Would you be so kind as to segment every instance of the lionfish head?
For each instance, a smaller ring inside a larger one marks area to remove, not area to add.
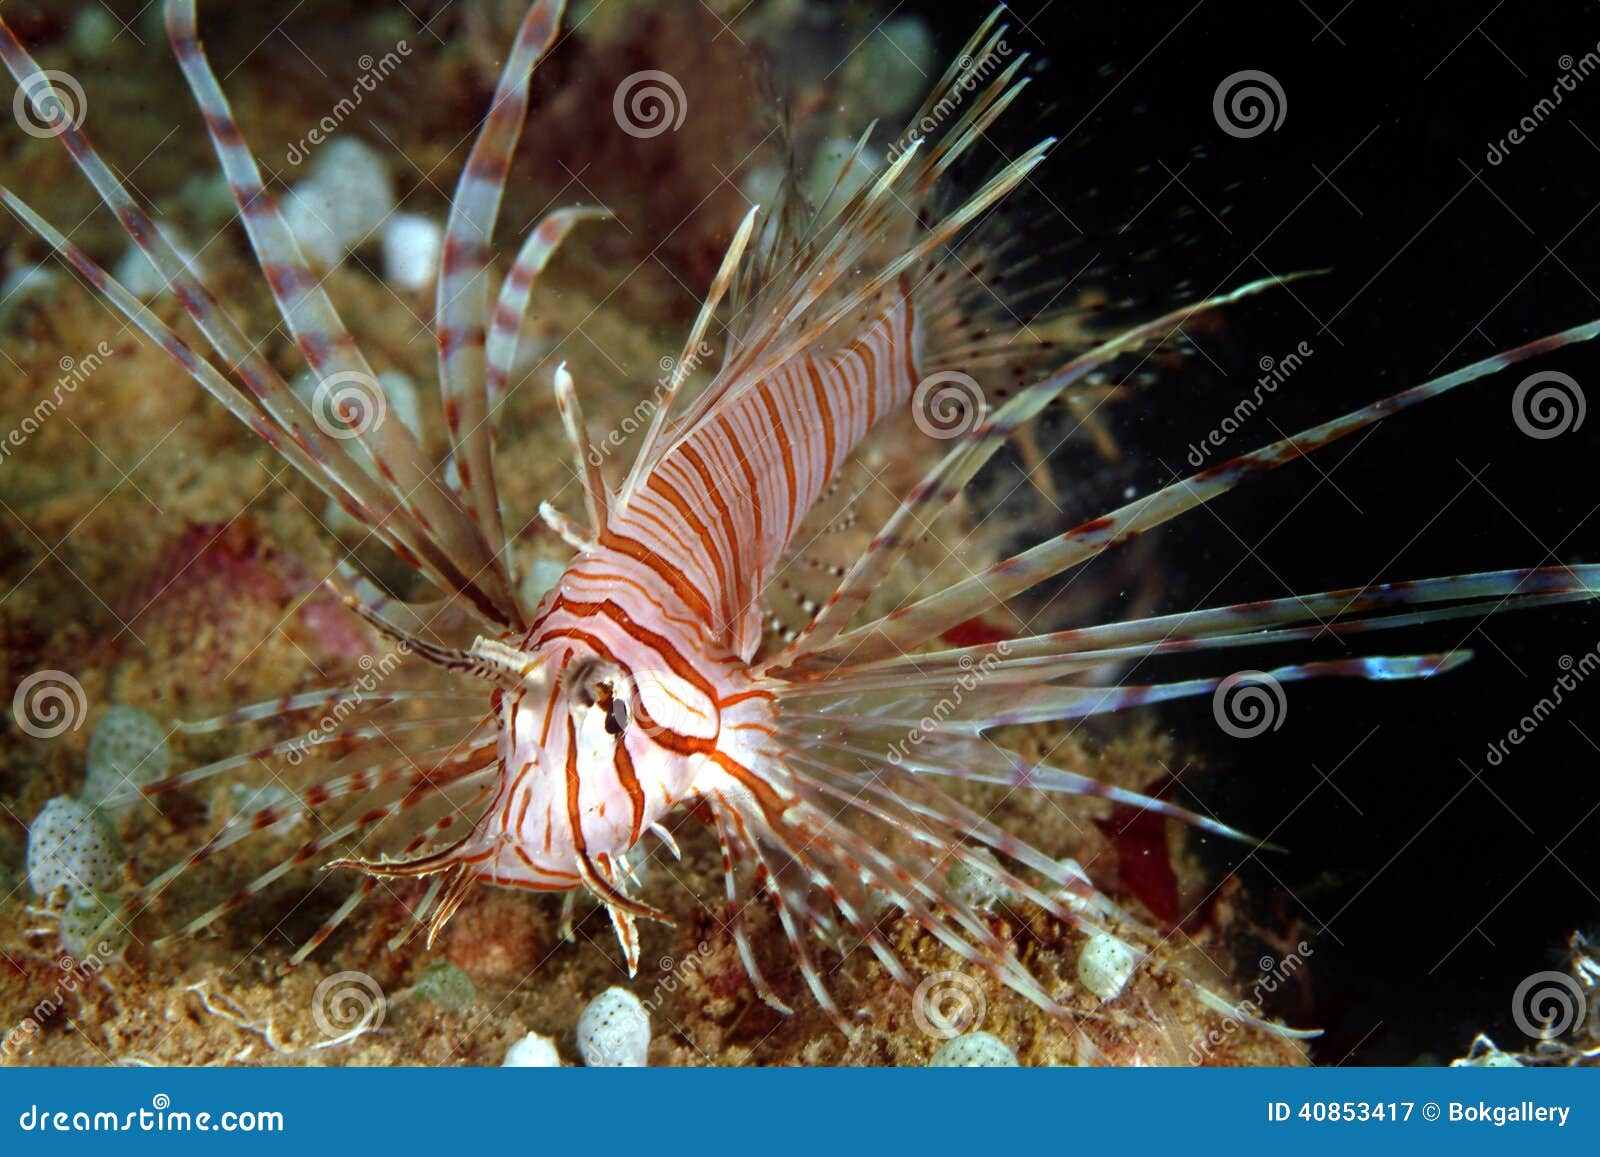
[[[640,916],[669,922],[664,914],[630,894],[637,883],[627,856],[652,827],[672,847],[657,822],[688,794],[700,754],[714,743],[719,725],[717,704],[674,671],[629,665],[599,636],[556,631],[550,638],[478,638],[469,651],[473,673],[492,683],[498,730],[499,778],[494,798],[463,838],[415,859],[341,862],[374,875],[414,877],[450,873],[454,876],[430,923],[430,937],[437,934],[476,882],[547,891],[586,890],[609,911],[631,964],[637,951],[633,920]]]

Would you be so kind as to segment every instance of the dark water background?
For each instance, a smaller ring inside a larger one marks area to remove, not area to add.
[[[1050,130],[1076,130],[1041,183],[1098,251],[1113,254],[1187,233],[1198,241],[1149,264],[1128,263],[1127,286],[1148,293],[1185,274],[1204,292],[1275,272],[1330,266],[1333,273],[1235,310],[1226,329],[1198,337],[1204,354],[1158,384],[1118,426],[1146,486],[1170,480],[1187,452],[1253,386],[1259,357],[1281,358],[1303,340],[1315,351],[1221,454],[1241,452],[1498,350],[1600,316],[1600,71],[1590,76],[1496,165],[1487,154],[1570,70],[1600,42],[1600,9],[1593,5],[1461,3],[1063,3],[1015,5],[1020,43],[1049,57]],[[1528,973],[1565,965],[1560,949],[1572,929],[1600,927],[1600,678],[1583,687],[1497,768],[1486,750],[1555,684],[1563,655],[1576,659],[1600,646],[1600,610],[1573,606],[1288,651],[1254,652],[1229,664],[1268,666],[1302,657],[1471,647],[1478,657],[1464,669],[1426,684],[1291,684],[1282,729],[1252,740],[1231,740],[1214,726],[1208,699],[1166,710],[1165,721],[1218,770],[1198,784],[1205,808],[1291,849],[1245,860],[1240,870],[1252,893],[1314,929],[1314,1003],[1322,1062],[1397,1063],[1464,1047],[1479,1028],[1509,1049],[1529,1045],[1510,1019],[1512,991]],[[1549,357],[1411,412],[1190,515],[1160,540],[1164,609],[1465,571],[1600,560],[1600,489],[1594,483],[1600,412],[1559,439],[1533,440],[1513,423],[1511,392],[1535,368],[1567,371],[1600,406],[1600,347]],[[1283,88],[1287,111],[1279,128],[1245,140],[1224,134],[1213,114],[1213,95],[1222,79],[1247,68],[1269,73]],[[952,51],[965,36],[972,14],[925,6]],[[1211,848],[1219,866],[1241,860],[1238,849]]]

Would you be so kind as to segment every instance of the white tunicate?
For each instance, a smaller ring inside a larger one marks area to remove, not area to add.
[[[928,90],[937,71],[935,56],[937,49],[932,31],[925,21],[915,16],[902,16],[885,21],[865,46],[866,70],[871,79],[869,98],[879,116],[898,118],[912,110]]]
[[[29,304],[46,302],[56,295],[62,283],[60,275],[54,270],[46,266],[31,264],[13,268],[0,283],[0,327],[8,327],[12,319]]]
[[[561,1067],[561,1060],[555,1043],[552,1038],[536,1033],[529,1033],[511,1046],[502,1063],[502,1067]]]
[[[649,1016],[639,999],[623,988],[611,987],[589,1002],[580,1015],[577,1026],[578,1047],[585,1064],[591,1067],[641,1067],[646,1064],[650,1037]]]
[[[180,187],[176,199],[178,205],[191,221],[212,228],[228,223],[237,215],[237,207],[231,185],[223,174],[216,172],[196,172],[186,178]]]
[[[1086,873],[1075,859],[1067,858],[1056,862],[1063,874],[1085,885],[1080,891],[1065,887],[1055,893],[1055,898],[1077,913],[1087,916],[1099,916],[1104,914],[1109,906],[1103,901],[1095,902],[1099,895]]]
[[[1091,937],[1081,952],[1077,967],[1078,978],[1086,987],[1103,1001],[1112,1000],[1120,994],[1133,973],[1140,957],[1135,949],[1116,937],[1104,932]]]
[[[394,180],[388,161],[372,146],[353,136],[342,136],[322,147],[313,157],[307,183],[327,195],[328,223],[346,251],[355,248],[379,230],[396,206]]]
[[[60,796],[49,800],[30,826],[28,839],[27,868],[30,885],[38,895],[47,896],[63,886],[73,892],[107,888],[114,880],[125,858],[118,836],[108,820],[96,809],[76,797]]]
[[[255,816],[270,808],[281,816],[270,828],[280,832],[292,829],[305,819],[306,811],[296,793],[278,783],[254,784],[235,782],[227,785],[222,797],[225,814],[219,817],[213,814],[213,819],[218,820],[246,815]]]
[[[556,584],[565,572],[566,565],[556,560],[545,558],[534,558],[528,564],[519,584],[519,597],[525,607],[534,608]]]
[[[397,417],[418,438],[423,437],[422,399],[417,384],[407,373],[394,370],[385,370],[377,375],[390,415]]]
[[[150,300],[168,291],[167,280],[141,249],[131,244],[112,269],[112,277],[131,293],[142,300]],[[187,272],[198,280],[203,276],[196,253],[184,243],[175,229],[166,223],[158,223],[157,229],[174,251]]]
[[[281,200],[280,209],[285,223],[294,237],[303,256],[309,261],[326,269],[337,265],[344,255],[346,248],[339,235],[335,222],[337,215],[333,205],[335,192],[309,182],[303,182],[288,190]]]
[[[59,914],[59,938],[62,948],[79,961],[120,955],[131,937],[121,914],[121,904],[115,896],[93,889],[72,892],[65,907]]]
[[[929,1057],[928,1067],[1018,1067],[1018,1061],[1014,1052],[1007,1044],[991,1033],[978,1031],[962,1034],[945,1042]]]
[[[957,862],[948,873],[949,884],[955,895],[972,908],[990,910],[996,903],[1013,904],[1017,898],[1014,890],[1001,879],[1002,868],[995,856],[986,849],[979,849],[968,858]]]
[[[1497,1051],[1490,1053],[1486,1053],[1481,1057],[1470,1063],[1474,1067],[1494,1068],[1501,1067],[1514,1068],[1523,1067],[1522,1061],[1514,1055]]]
[[[870,148],[855,156],[856,140],[840,137],[826,139],[818,148],[805,183],[807,200],[818,209],[838,207],[876,175],[878,157]]]
[[[1507,1068],[1523,1067],[1523,1061],[1517,1056],[1502,1050],[1486,1034],[1480,1034],[1473,1040],[1468,1055],[1450,1061],[1450,1067]]]
[[[120,32],[118,21],[101,5],[94,4],[83,7],[73,21],[70,36],[73,49],[90,60],[99,60],[109,55]]]
[[[411,291],[425,290],[435,282],[444,241],[444,229],[434,218],[415,213],[399,212],[389,217],[382,226],[381,245],[385,277],[394,287]]]
[[[784,182],[785,171],[782,166],[774,164],[751,166],[741,179],[741,191],[749,201],[764,206],[774,205]]]
[[[149,714],[135,707],[118,703],[107,710],[94,729],[89,742],[86,761],[87,774],[81,798],[92,806],[120,810],[132,806],[142,788],[167,776],[171,762],[165,729]]]

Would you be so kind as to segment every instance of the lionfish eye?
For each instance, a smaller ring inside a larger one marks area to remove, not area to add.
[[[627,726],[629,718],[629,711],[626,700],[620,697],[613,697],[608,706],[604,725],[608,734],[615,735],[620,735]]]

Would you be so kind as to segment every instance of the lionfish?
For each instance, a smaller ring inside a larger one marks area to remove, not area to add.
[[[497,402],[506,391],[533,282],[572,228],[605,212],[581,206],[551,213],[523,243],[490,309],[490,242],[537,65],[556,41],[564,3],[539,0],[525,16],[451,204],[437,280],[436,346],[449,458],[434,463],[402,422],[321,423],[238,328],[68,117],[56,134],[232,375],[223,373],[9,190],[0,200],[183,370],[439,592],[436,602],[402,602],[346,565],[332,581],[353,611],[402,650],[454,679],[447,691],[378,687],[327,744],[340,761],[288,802],[244,810],[125,902],[131,918],[182,874],[298,814],[324,824],[302,847],[181,930],[195,933],[301,864],[357,869],[362,882],[287,963],[298,963],[338,928],[385,877],[427,880],[412,917],[433,939],[478,883],[591,896],[608,912],[631,973],[640,960],[638,921],[669,919],[643,898],[630,855],[649,832],[677,853],[663,820],[688,808],[716,830],[734,943],[756,994],[776,1010],[791,1012],[757,966],[750,900],[769,901],[810,994],[847,1034],[853,1019],[830,994],[818,949],[844,930],[906,986],[916,982],[885,936],[883,913],[898,910],[957,955],[1070,1025],[1083,1015],[1055,996],[948,877],[953,864],[984,873],[1074,930],[1119,937],[1147,961],[1162,958],[1162,935],[1101,893],[1072,861],[1058,861],[939,786],[964,781],[1101,798],[1244,839],[1218,820],[1000,747],[987,736],[1006,725],[1069,721],[1218,690],[1224,676],[1135,684],[1123,677],[1149,659],[1350,635],[1594,597],[1600,590],[1596,567],[1506,570],[1344,589],[980,642],[958,632],[1035,588],[1260,475],[1395,414],[1532,357],[1600,335],[1595,321],[1487,358],[1166,485],[879,616],[865,613],[870,598],[1010,437],[1121,357],[1170,342],[1186,322],[1282,282],[1269,277],[1061,351],[1013,326],[972,324],[994,287],[966,274],[989,214],[1031,176],[1055,143],[1045,138],[956,196],[952,172],[1026,89],[1025,55],[990,69],[1007,27],[995,9],[939,81],[888,163],[858,187],[741,220],[625,479],[607,479],[564,364],[553,385],[587,509],[583,524],[544,504],[543,519],[577,553],[537,606],[518,599],[494,474]],[[955,438],[922,448],[932,463],[800,627],[774,639],[765,626],[768,594],[806,545],[807,517],[876,428],[925,400],[927,382],[1011,383],[1022,368],[1029,376]],[[283,321],[319,381],[374,384],[374,375],[278,211],[197,38],[194,0],[166,0],[166,28]],[[1418,680],[1457,667],[1467,651],[1340,658],[1273,667],[1271,679]],[[195,732],[325,710],[353,701],[350,687],[300,693],[188,726]],[[37,110],[59,109],[59,93],[9,29],[0,24],[0,55]],[[191,787],[256,761],[302,755],[304,740],[271,744],[146,786],[150,795]],[[728,328],[723,362],[698,395],[684,396],[689,364],[720,311]],[[1213,1008],[1231,1007],[1197,980],[1187,980]],[[386,716],[419,705],[438,714]]]

